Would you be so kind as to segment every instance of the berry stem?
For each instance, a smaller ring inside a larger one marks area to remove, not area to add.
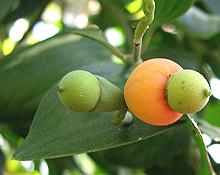
[[[94,108],[88,112],[108,112],[121,110],[125,110],[127,107],[125,103],[124,97],[123,93],[120,88],[119,88],[101,76],[95,75],[98,80],[100,85],[101,91],[99,99],[96,104]]]
[[[64,87],[62,85],[58,85],[58,91],[60,92],[64,91]]]
[[[135,31],[134,38],[134,42],[135,44],[139,44],[141,41],[144,34],[147,30],[148,28],[149,30],[149,25],[152,23],[154,18],[155,4],[154,0],[144,0],[142,7],[142,9],[145,15],[139,22]]]
[[[137,26],[135,31],[134,38],[133,42],[134,42],[133,60],[134,62],[138,62],[138,61],[142,62],[141,57],[141,51],[142,43],[142,39],[146,31],[149,29],[149,25],[152,23],[154,18],[155,4],[154,0],[144,0],[142,7],[142,9],[145,15],[139,22]]]
[[[201,168],[199,173],[197,174],[204,175],[212,175],[213,173],[213,169],[211,165],[210,160],[207,153],[206,147],[203,141],[202,134],[196,122],[188,115],[184,115],[186,119],[187,123],[187,124],[192,131],[193,131],[193,136],[198,146],[200,152],[201,158]]]
[[[212,95],[212,91],[208,89],[205,89],[204,93],[206,97],[210,97]]]
[[[117,111],[113,114],[112,119],[112,124],[116,125],[120,124],[123,119],[124,119],[127,112],[127,109],[123,109],[118,111]]]
[[[137,62],[140,63],[142,62],[141,55],[142,41],[141,39],[140,43],[136,44],[134,44],[134,49],[133,58],[135,64]]]

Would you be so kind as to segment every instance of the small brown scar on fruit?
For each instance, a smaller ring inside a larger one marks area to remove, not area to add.
[[[165,94],[164,97],[165,101],[167,101],[167,96]]]
[[[180,105],[183,103],[180,101],[177,103]]]
[[[58,85],[58,91],[60,92],[64,91],[64,87],[60,85]]]
[[[185,81],[183,79],[182,84],[185,84]]]
[[[138,47],[140,44],[141,43],[135,43],[135,47]]]
[[[167,98],[168,92],[168,90],[165,86],[164,91],[164,98],[167,102],[168,96]]]

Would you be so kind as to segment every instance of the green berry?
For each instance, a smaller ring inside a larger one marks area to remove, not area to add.
[[[64,76],[58,85],[58,92],[61,102],[70,109],[77,112],[86,112],[90,111],[94,108],[95,108],[98,102],[100,97],[101,89],[99,82],[95,75],[94,75],[89,72],[81,70],[77,70],[69,73]]]
[[[171,76],[167,83],[166,96],[168,103],[169,107],[173,109],[175,111],[184,114],[188,114],[197,112],[201,110],[208,102],[211,95],[211,91],[208,83],[206,79],[199,73],[195,71],[191,70],[182,70]]]

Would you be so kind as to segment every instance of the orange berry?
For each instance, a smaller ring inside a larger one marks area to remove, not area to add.
[[[178,120],[182,115],[182,114],[176,112],[171,109],[168,105],[166,98],[166,83],[170,76],[181,70],[183,70],[181,66],[174,62],[170,60],[162,58],[155,58],[146,61],[137,66],[131,74],[127,81],[125,85],[124,92],[125,100],[127,105],[129,109],[136,117],[145,122],[149,124],[154,125],[162,126],[171,124]]]

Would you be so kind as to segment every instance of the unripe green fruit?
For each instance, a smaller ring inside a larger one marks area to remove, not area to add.
[[[116,86],[104,78],[86,71],[81,70],[77,70],[69,73],[64,76],[58,85],[58,92],[61,102],[67,107],[71,110],[77,112],[107,112],[120,110],[126,108],[126,103],[125,105],[124,99],[123,92]]]
[[[58,92],[61,102],[70,109],[77,112],[86,112],[92,110],[96,105],[99,99],[100,95],[100,87],[98,79],[94,75],[89,72],[81,70],[77,70],[69,73],[64,76],[58,85]]]
[[[168,102],[169,107],[173,109],[175,111],[184,114],[188,114],[197,112],[201,110],[208,102],[209,98],[211,95],[211,91],[208,83],[206,79],[199,73],[195,71],[191,70],[182,70],[171,76],[167,83],[166,93],[166,97]]]

